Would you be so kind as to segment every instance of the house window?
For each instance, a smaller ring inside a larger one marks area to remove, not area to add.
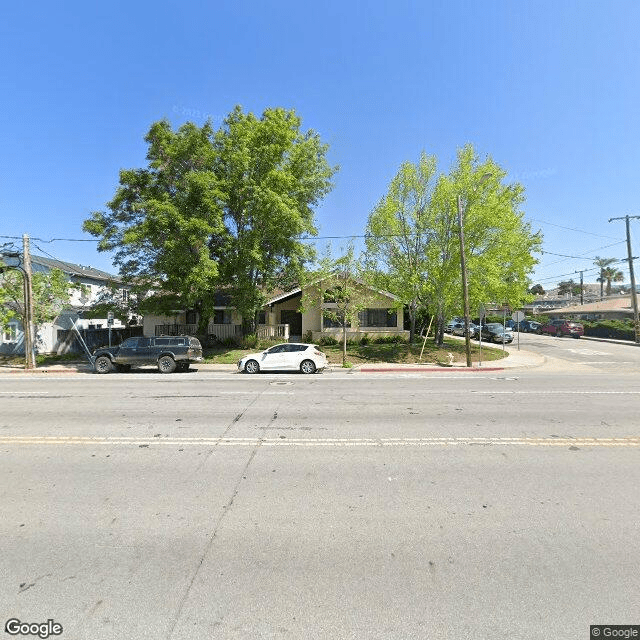
[[[388,310],[389,309],[367,309],[359,313],[359,323],[360,327],[376,327],[393,328],[397,327],[397,312]]]
[[[266,325],[266,312],[263,310],[258,312],[258,324],[262,325]]]
[[[6,326],[3,331],[2,336],[2,341],[6,343],[13,343],[17,342],[18,324],[14,322],[9,322]]]
[[[323,313],[323,329],[332,328],[342,328],[342,320],[339,316],[335,318],[329,316],[325,313]],[[350,327],[349,323],[346,327]]]
[[[228,310],[214,310],[214,324],[232,324],[232,311]]]
[[[195,311],[194,310],[190,310],[186,312],[186,324],[190,324],[192,325],[196,324],[196,320],[197,316]]]

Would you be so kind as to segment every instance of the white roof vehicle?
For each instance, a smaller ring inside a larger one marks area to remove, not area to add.
[[[255,353],[244,356],[238,363],[238,370],[253,374],[263,371],[299,371],[305,374],[311,374],[322,370],[328,366],[328,361],[326,356],[316,345],[299,343],[283,343],[272,347],[260,353]]]

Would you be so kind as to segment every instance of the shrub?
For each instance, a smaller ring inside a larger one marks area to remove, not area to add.
[[[335,346],[339,344],[337,339],[331,336],[323,336],[319,339],[318,344],[320,346]]]
[[[312,343],[313,341],[313,334],[311,330],[309,330],[304,334],[303,338],[303,342],[306,343]]]
[[[590,336],[626,340],[635,340],[635,334],[633,324],[630,320],[604,320],[593,322],[583,322],[585,330],[585,335]]]
[[[370,339],[368,335],[366,334],[365,334],[361,337],[360,341],[360,345],[362,346],[366,346],[370,343]]]
[[[403,336],[398,334],[399,335],[394,335],[382,336],[375,338],[371,341],[375,344],[407,344],[408,342]]]
[[[253,349],[257,347],[258,343],[258,336],[255,334],[250,334],[244,336],[241,342],[241,347],[245,349]]]

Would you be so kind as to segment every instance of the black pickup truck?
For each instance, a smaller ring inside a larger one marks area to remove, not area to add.
[[[125,340],[118,346],[109,348],[105,347],[97,349],[94,353],[94,369],[97,373],[105,374],[115,370],[121,372],[129,371],[133,367],[155,365],[161,373],[169,373],[188,370],[191,363],[203,361],[203,357],[201,344],[197,338],[189,336],[161,336],[159,337],[132,337]]]

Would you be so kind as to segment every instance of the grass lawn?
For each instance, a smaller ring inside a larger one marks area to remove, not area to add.
[[[422,341],[413,345],[405,344],[370,344],[365,346],[351,344],[347,345],[347,361],[351,366],[367,363],[396,363],[411,364],[420,362],[425,363],[448,364],[450,352],[454,355],[453,363],[466,363],[465,341],[445,337],[444,346],[438,349],[431,339],[427,340],[421,359]],[[240,358],[249,353],[260,352],[269,345],[261,345],[257,347],[247,349],[221,346],[204,350],[204,363],[236,364]],[[45,366],[70,362],[87,362],[83,354],[66,354],[64,355],[36,355],[37,366]],[[502,359],[505,355],[501,347],[494,345],[490,347],[483,342],[482,355],[482,362]],[[319,348],[327,355],[330,364],[342,365],[342,345],[331,346],[326,345]],[[11,366],[23,366],[24,356],[0,356],[0,365]],[[480,360],[479,342],[471,340],[471,355],[473,363]]]
[[[466,362],[465,347],[465,341],[445,337],[444,348],[437,348],[431,339],[427,341],[420,361],[420,356],[422,348],[421,342],[414,345],[404,344],[370,344],[366,346],[354,345],[347,345],[347,361],[352,365],[357,365],[365,363],[403,363],[410,364],[419,362],[444,364],[449,362],[448,353],[454,354],[454,363]],[[246,349],[219,347],[205,350],[205,363],[235,364],[240,358],[249,353],[260,352],[262,348]],[[342,345],[319,347],[327,356],[330,364],[342,365]],[[501,347],[487,347],[483,342],[482,353],[482,362],[502,359],[506,354]],[[471,341],[471,348],[472,361],[476,362],[480,360],[479,345],[477,341]]]

